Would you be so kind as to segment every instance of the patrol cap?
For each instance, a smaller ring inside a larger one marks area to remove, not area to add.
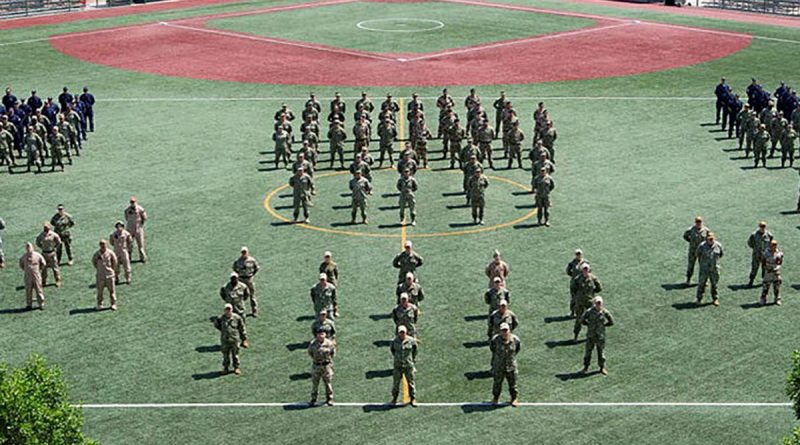
[[[115,227],[119,228],[117,227],[124,227],[124,223],[123,222],[118,220],[117,222],[116,220]]]
[[[61,210],[64,209],[64,205],[62,204],[58,204],[57,209],[57,210]]]
[[[495,257],[495,258],[500,256],[501,254],[499,250],[497,249],[496,248],[493,252],[493,257]]]
[[[412,279],[414,278],[414,274],[412,272],[408,272],[405,276],[407,278],[412,278]]]
[[[597,296],[592,299],[593,304],[594,303],[598,303],[603,304],[603,298],[601,296]]]
[[[234,272],[231,272],[230,276],[231,278],[235,277],[237,278],[239,277],[238,273]]]
[[[715,232],[709,231],[707,235],[707,237],[715,237]]]
[[[243,245],[240,249],[240,252],[247,252],[249,251],[248,247],[244,246]]]
[[[330,251],[325,251],[323,255],[325,257],[331,257],[332,255]]]
[[[405,242],[404,246],[407,247],[412,247],[413,245],[413,243],[409,240]]]
[[[582,270],[590,270],[590,265],[588,263],[584,263],[581,267]]]
[[[508,302],[504,299],[499,302],[499,306],[508,306]]]
[[[327,310],[321,310],[319,313],[319,315],[323,315],[327,316]]]
[[[226,311],[234,309],[232,305],[228,303],[229,304],[225,304],[224,309]]]
[[[770,245],[776,245],[778,244],[777,240],[774,240],[774,239],[770,241]]]
[[[325,279],[327,279],[327,275],[324,273],[320,273],[319,278],[320,280]]]
[[[43,225],[44,228],[49,228],[47,229],[51,228],[51,226],[48,222],[44,222]]]
[[[580,249],[576,249],[574,253],[576,254],[574,255],[582,255],[583,253],[584,252]]]
[[[130,198],[130,202],[133,203],[137,202],[137,198],[135,196],[131,196]]]
[[[100,245],[107,245],[107,241],[104,239],[100,239],[99,242]]]
[[[498,283],[502,281],[503,280],[499,277],[494,277],[493,280],[494,283]]]
[[[401,325],[402,326],[399,326],[397,330],[399,334],[401,332],[407,333],[407,328],[405,326]]]
[[[401,301],[402,300],[408,300],[409,298],[408,294],[404,292],[405,293],[401,293],[399,297]]]
[[[695,218],[695,222],[703,222],[703,218],[700,216],[696,216]]]
[[[762,220],[762,221],[759,222],[758,226],[761,227],[765,227],[767,226],[767,222]]]
[[[510,330],[508,323],[501,323],[500,326],[500,330],[502,331],[506,331]]]

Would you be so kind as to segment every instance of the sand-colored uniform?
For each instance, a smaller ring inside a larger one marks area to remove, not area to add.
[[[45,297],[43,292],[42,277],[42,272],[46,266],[45,258],[36,251],[23,254],[19,261],[19,266],[24,272],[24,276],[26,295],[26,306],[31,308],[33,293],[35,292],[38,303],[41,307],[45,301]]]
[[[131,254],[134,242],[133,237],[128,231],[124,229],[120,231],[114,231],[109,237],[109,242],[112,247],[117,258],[117,266],[115,270],[116,277],[120,278],[120,268],[123,271],[125,279],[127,283],[131,282]]]
[[[127,224],[125,229],[132,235],[137,246],[140,261],[145,262],[147,258],[145,252],[145,236],[144,225],[147,219],[147,215],[144,209],[140,205],[136,204],[137,205],[125,207],[124,216]]]
[[[36,246],[43,250],[41,254],[45,259],[46,265],[43,271],[42,283],[45,287],[47,284],[48,269],[52,269],[57,283],[60,284],[61,278],[59,263],[57,257],[57,249],[61,244],[61,239],[58,234],[51,230],[47,231],[43,231],[36,237]]]
[[[501,260],[498,262],[493,261],[489,262],[485,269],[485,273],[489,280],[488,287],[492,287],[494,278],[499,277],[501,280],[501,286],[505,288],[507,278],[510,273],[510,269],[508,265],[505,261]]]
[[[112,250],[106,248],[105,252],[99,250],[93,255],[92,263],[96,270],[96,280],[97,302],[98,307],[103,304],[103,297],[104,289],[108,288],[112,306],[116,304],[117,300],[115,284],[115,271],[117,268],[117,258]]]

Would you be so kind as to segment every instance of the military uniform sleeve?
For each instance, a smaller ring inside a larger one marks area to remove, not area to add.
[[[214,322],[214,327],[218,330],[222,331],[222,323],[223,321],[221,317],[214,317],[213,324]]]
[[[418,267],[423,265],[423,258],[421,256],[417,255],[416,256],[418,263],[417,265]]]
[[[755,238],[754,234],[751,234],[748,238],[747,242],[747,246],[752,249],[755,247]]]
[[[416,362],[418,350],[418,344],[416,340],[417,339],[414,339],[412,349],[412,359],[415,363]]]
[[[602,291],[602,285],[598,278],[594,278],[594,290],[597,294],[598,293]]]
[[[419,302],[423,301],[425,297],[424,296],[424,292],[422,287],[420,286],[417,299]]]
[[[612,316],[610,312],[606,311],[605,313],[606,317],[607,320],[605,325],[608,327],[614,325],[614,321]]]
[[[94,254],[92,259],[92,263],[95,269],[97,269],[97,260],[99,256],[99,251]]]
[[[691,240],[691,229],[687,229],[683,234],[683,238],[686,242],[690,242]]]
[[[583,326],[584,325],[588,326],[588,314],[591,309],[587,309],[584,313],[580,315],[580,322]]]
[[[227,301],[226,298],[225,288],[224,286],[220,288],[219,293],[220,297],[223,301]]]
[[[334,307],[337,307],[338,305],[336,293],[336,289],[337,288],[333,287],[331,297],[332,302]]]
[[[517,354],[520,352],[521,348],[521,342],[517,337],[515,344],[515,354]]]
[[[723,247],[721,244],[718,244],[719,248],[719,253],[720,251],[719,257],[722,258],[724,254]]]
[[[518,326],[518,319],[516,315],[512,315],[512,319],[511,330],[514,331]]]
[[[394,259],[392,263],[392,264],[394,268],[399,268],[401,267],[400,260],[400,255],[397,255]],[[398,189],[400,189],[399,184],[398,182]]]

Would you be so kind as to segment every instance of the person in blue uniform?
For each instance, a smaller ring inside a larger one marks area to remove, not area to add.
[[[68,87],[64,86],[62,92],[58,97],[59,106],[61,110],[67,110],[67,105],[71,104],[74,100],[73,95],[69,91]]]
[[[83,109],[85,117],[88,122],[88,132],[94,132],[94,118],[93,107],[95,103],[95,98],[91,92],[90,94],[88,87],[83,87],[83,93],[79,96],[79,100],[83,105]]]
[[[37,90],[31,90],[31,96],[26,100],[26,104],[31,108],[32,112],[34,112],[39,109],[43,107],[43,102],[41,98],[37,94]]]
[[[726,105],[729,124],[728,129],[728,138],[733,138],[734,134],[738,137],[740,129],[739,128],[739,123],[737,120],[737,116],[744,106],[738,94],[730,94]]]
[[[12,94],[11,87],[5,89],[5,94],[2,98],[2,104],[6,110],[16,107],[18,100],[16,96]]]
[[[720,123],[720,114],[723,113],[722,129],[724,130],[726,127],[726,105],[729,95],[731,91],[730,86],[726,84],[726,78],[722,77],[719,84],[716,87],[714,92],[716,97],[716,118],[715,123],[718,124]]]

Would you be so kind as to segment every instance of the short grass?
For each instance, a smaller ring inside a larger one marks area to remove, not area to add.
[[[465,375],[488,369],[489,351],[463,345],[484,339],[484,322],[464,319],[486,312],[481,296],[486,284],[482,271],[494,248],[500,248],[511,265],[512,308],[520,317],[522,400],[527,401],[639,401],[782,402],[789,352],[796,347],[797,289],[800,277],[792,266],[800,245],[795,205],[798,173],[790,169],[749,170],[750,162],[707,123],[713,116],[712,90],[721,74],[741,91],[753,74],[771,88],[781,79],[797,86],[798,61],[786,57],[793,45],[756,40],[750,47],[728,58],[665,72],[590,81],[478,87],[486,102],[504,88],[522,113],[523,127],[529,130],[535,101],[518,97],[568,97],[546,100],[560,133],[552,228],[522,227],[439,239],[415,238],[415,233],[449,230],[470,220],[467,209],[447,209],[460,198],[440,195],[458,188],[459,176],[441,171],[421,171],[420,225],[407,232],[427,262],[420,273],[429,298],[425,301],[418,377],[421,402],[487,401],[492,380]],[[64,269],[65,287],[48,289],[48,311],[17,314],[24,301],[21,274],[12,267],[0,272],[3,361],[18,364],[31,352],[40,352],[63,368],[75,401],[94,403],[304,401],[308,395],[308,358],[293,346],[308,340],[311,307],[308,295],[322,251],[331,249],[342,270],[340,336],[335,382],[338,401],[379,402],[389,399],[390,379],[366,375],[392,366],[387,349],[374,342],[391,338],[391,322],[376,316],[391,310],[396,272],[388,264],[400,248],[399,239],[333,235],[280,224],[262,208],[267,192],[284,184],[290,174],[259,162],[272,157],[267,127],[281,100],[177,101],[182,98],[283,97],[297,111],[309,89],[157,77],[86,64],[64,56],[42,42],[7,47],[8,56],[27,62],[4,65],[4,81],[20,93],[35,86],[43,94],[56,94],[65,83],[75,89],[87,83],[98,96],[97,127],[83,156],[64,174],[0,175],[0,214],[10,226],[2,235],[12,262],[62,201],[76,218],[76,266]],[[478,411],[447,408],[369,412],[354,408],[290,411],[271,409],[87,410],[87,433],[105,443],[213,443],[227,440],[284,443],[308,442],[335,430],[332,442],[369,443],[408,438],[424,443],[496,442],[495,428],[548,443],[773,443],[793,425],[790,409],[573,408]],[[563,269],[575,247],[583,248],[606,287],[605,296],[619,323],[609,331],[609,378],[571,379],[580,365],[583,347],[561,345],[571,334],[570,322],[556,320],[565,313],[568,294]],[[207,319],[222,310],[217,293],[241,244],[249,246],[264,268],[258,279],[263,316],[247,324],[254,346],[243,353],[243,377],[213,378],[221,359],[212,349],[219,337]],[[134,265],[134,285],[120,287],[121,311],[95,314],[90,258],[98,239],[108,235],[131,194],[136,194],[149,213],[148,238],[151,263]],[[693,289],[682,289],[686,247],[680,236],[695,214],[704,215],[727,249],[722,275],[722,307],[692,309]],[[751,309],[759,290],[738,287],[746,280],[750,257],[744,241],[759,219],[767,219],[787,255],[783,308]],[[344,177],[323,178],[311,220],[322,228],[348,219],[349,211],[330,208],[346,204]],[[522,215],[528,198],[493,180],[487,210],[488,224]],[[391,197],[392,173],[377,172],[370,226],[347,229],[383,233],[377,226],[397,218]],[[151,15],[0,33],[2,41],[36,38],[51,33],[159,19]],[[708,96],[710,100],[574,100],[575,96]],[[528,184],[529,171],[499,170],[490,174]],[[261,7],[274,3],[251,3],[204,9],[202,13]],[[797,31],[760,27],[758,31],[797,39]],[[548,1],[547,6],[599,11],[596,7]],[[340,87],[314,88],[323,100]],[[401,437],[397,425],[413,421],[414,429]],[[450,88],[460,104],[468,89]],[[438,88],[415,89],[423,96],[436,96]],[[341,88],[343,96],[356,97],[360,89]],[[395,96],[408,97],[413,89],[396,88]],[[705,26],[730,26],[702,19]]]
[[[491,42],[539,35],[591,26],[595,21],[581,18],[442,3],[379,3],[357,2],[352,3],[263,14],[216,19],[209,22],[211,27],[278,38],[310,42],[337,47],[384,53],[422,53]],[[440,21],[444,26],[437,29],[438,24],[427,20]],[[323,20],[327,26],[319,26],[319,20]]]

